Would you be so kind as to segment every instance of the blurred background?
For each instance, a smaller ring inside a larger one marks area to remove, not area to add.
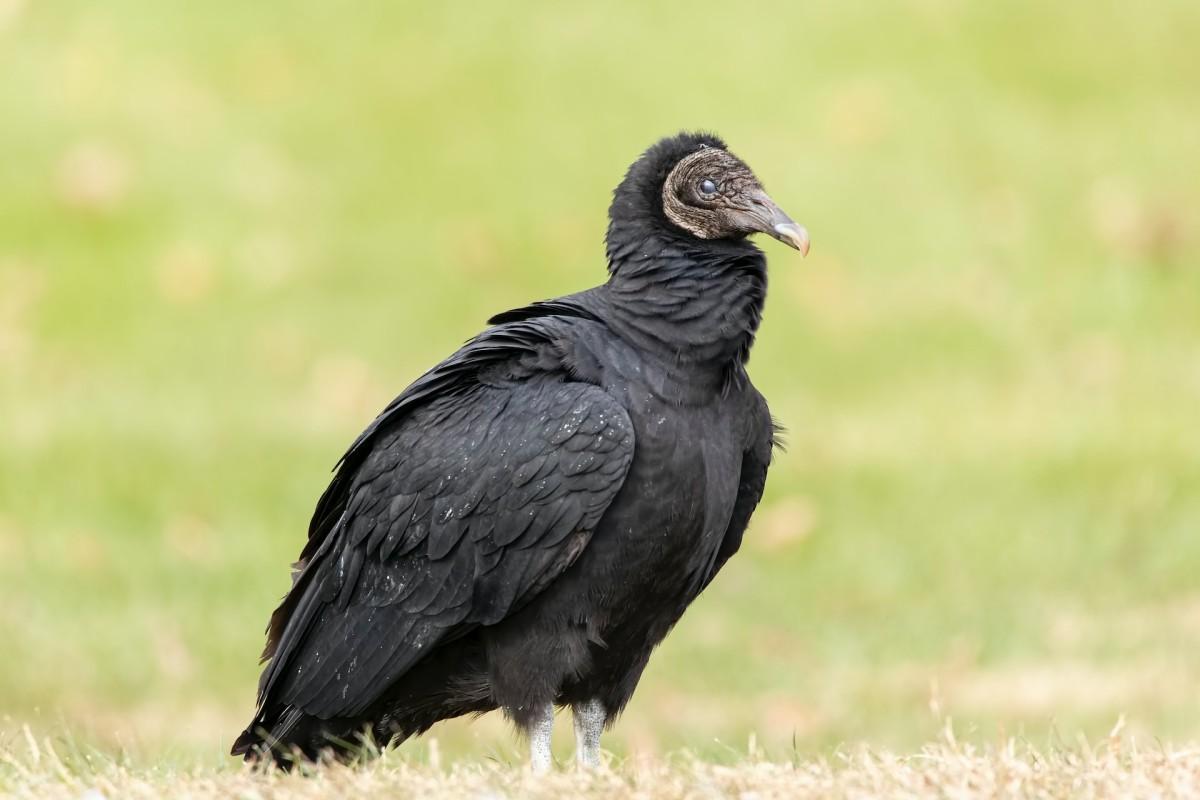
[[[909,748],[936,735],[949,716],[962,736],[1100,737],[1124,714],[1130,730],[1175,741],[1200,736],[1200,26],[1196,2],[1085,2],[707,3],[289,3],[0,0],[0,746],[30,729],[141,758],[217,763],[252,711],[264,623],[285,588],[313,506],[342,450],[392,395],[478,330],[490,313],[601,282],[606,203],[628,164],[657,137],[695,126],[719,131],[814,238],[808,260],[768,240],[772,290],[750,372],[789,434],[744,548],[663,645],[608,746],[620,753],[693,749],[713,758],[745,749],[750,734],[775,757],[856,742]],[[508,758],[519,752],[498,717],[438,729],[443,753]]]

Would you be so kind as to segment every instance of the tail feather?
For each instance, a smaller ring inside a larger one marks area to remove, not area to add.
[[[231,753],[251,761],[272,760],[283,769],[290,769],[300,760],[317,760],[325,754],[342,761],[352,761],[426,731],[438,721],[467,714],[480,714],[496,708],[487,674],[487,666],[481,640],[476,637],[466,637],[442,645],[427,656],[359,716],[321,719],[290,705],[274,702],[268,697],[253,721],[235,740]]]
[[[284,769],[291,769],[298,760],[314,761],[327,754],[337,760],[351,761],[371,749],[371,739],[366,721],[355,719],[341,719],[323,720],[305,714],[297,709],[287,708],[272,725],[259,717],[236,738],[230,755],[242,757],[251,762],[257,762],[268,758]]]

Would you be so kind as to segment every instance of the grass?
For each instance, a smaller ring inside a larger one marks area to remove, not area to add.
[[[600,281],[605,204],[624,167],[653,139],[683,127],[712,127],[726,137],[815,241],[806,262],[768,241],[772,289],[750,372],[790,434],[745,547],[653,658],[638,695],[607,743],[619,757],[687,751],[719,763],[753,732],[769,752],[829,753],[845,743],[905,753],[938,735],[937,708],[958,720],[964,740],[1105,733],[1120,713],[1141,741],[1199,739],[1200,387],[1200,107],[1194,102],[1200,10],[1195,3],[968,3],[943,0],[823,5],[771,2],[740,10],[721,4],[494,5],[359,3],[352,14],[328,4],[164,3],[0,0],[0,145],[6,155],[0,190],[0,618],[0,746],[20,746],[24,726],[129,757],[130,781],[218,761],[250,714],[264,621],[286,584],[310,511],[343,447],[399,389],[503,309]],[[510,751],[504,724],[491,719],[439,729],[446,758]]]
[[[435,748],[422,762],[387,756],[364,767],[326,765],[297,774],[242,768],[176,770],[162,767],[141,769],[81,753],[69,758],[30,737],[28,752],[0,756],[0,788],[15,798],[159,798],[322,798],[326,797],[467,798],[697,798],[899,798],[932,796],[962,798],[1024,798],[1191,797],[1200,791],[1200,750],[1139,745],[1114,733],[1094,747],[1086,742],[1040,748],[1011,739],[983,748],[957,742],[948,726],[944,737],[911,756],[864,748],[836,753],[828,758],[773,761],[752,748],[735,762],[720,766],[689,756],[616,762],[595,772],[579,772],[568,767],[540,777],[523,768],[495,762],[443,765]]]

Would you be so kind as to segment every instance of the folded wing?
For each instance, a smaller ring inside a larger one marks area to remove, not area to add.
[[[598,386],[572,381],[556,370],[507,368],[506,364],[538,360],[536,336],[527,352],[508,346],[449,379],[433,370],[400,397],[354,446],[318,509],[296,583],[272,620],[257,723],[279,737],[298,712],[323,719],[358,716],[428,651],[476,626],[493,624],[518,610],[575,561],[624,481],[634,450],[632,426],[626,411]],[[458,369],[480,336],[440,370]],[[435,385],[419,402],[405,399],[430,384]]]

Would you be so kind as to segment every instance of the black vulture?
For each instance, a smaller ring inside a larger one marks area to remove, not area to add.
[[[606,239],[608,281],[594,289],[500,313],[483,332],[402,391],[349,447],[316,507],[290,591],[270,619],[256,715],[233,746],[233,754],[287,763],[296,756],[352,755],[366,736],[381,744],[398,743],[443,719],[500,708],[529,739],[534,769],[546,769],[555,705],[573,708],[579,764],[598,764],[600,732],[626,707],[653,650],[736,550],[762,493],[776,435],[767,405],[744,369],[764,308],[767,279],[765,255],[746,238],[761,231],[807,254],[809,235],[772,201],[748,167],[711,133],[683,133],[659,141],[634,162],[613,195]]]

